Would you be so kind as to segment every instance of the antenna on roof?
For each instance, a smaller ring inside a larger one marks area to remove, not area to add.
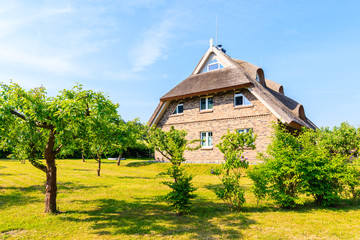
[[[218,17],[216,14],[216,47],[218,44]]]

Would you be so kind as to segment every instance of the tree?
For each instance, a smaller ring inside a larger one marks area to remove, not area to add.
[[[123,153],[130,147],[136,145],[137,141],[141,141],[140,140],[144,134],[145,130],[145,127],[140,123],[139,123],[138,119],[134,119],[133,121],[129,121],[125,124],[121,125],[122,126],[118,128],[118,134],[115,142],[113,146],[115,152],[118,152],[118,157],[117,164],[119,167]]]
[[[221,164],[221,167],[213,169],[212,173],[219,176],[223,186],[215,188],[215,192],[217,196],[221,199],[228,205],[231,210],[239,211],[244,202],[245,202],[244,191],[240,184],[241,173],[241,169],[245,169],[248,168],[248,162],[243,153],[245,148],[255,149],[254,143],[256,139],[256,136],[254,136],[252,130],[247,133],[240,133],[236,131],[232,132],[228,130],[226,134],[221,137],[222,141],[215,146],[224,154],[225,163]]]
[[[123,120],[117,115],[116,107],[108,110],[103,114],[99,113],[91,115],[88,120],[89,142],[88,141],[90,151],[95,154],[95,159],[98,163],[97,176],[100,176],[102,157],[105,154],[110,154],[115,150],[114,146],[117,140],[121,137],[126,137],[126,133],[121,132],[121,130],[125,124]],[[111,100],[103,99],[104,102],[107,102],[109,105]]]
[[[173,190],[162,198],[162,199],[171,204],[174,211],[179,215],[189,212],[190,206],[190,200],[196,196],[192,194],[196,189],[191,185],[192,176],[185,173],[184,169],[180,167],[181,163],[185,161],[184,154],[185,150],[192,151],[197,149],[201,146],[194,147],[190,147],[190,145],[201,140],[196,140],[190,141],[185,138],[187,134],[185,130],[176,130],[172,125],[168,133],[156,127],[149,128],[147,133],[146,140],[152,147],[166,158],[173,165],[164,173],[173,178],[173,182],[162,182]]]
[[[317,140],[319,144],[323,146],[333,155],[339,154],[351,156],[349,155],[358,156],[360,149],[360,129],[357,129],[346,122],[343,122],[339,127],[335,126],[332,130],[328,127],[320,129],[318,132],[318,136]]]
[[[70,146],[76,138],[80,136],[80,129],[83,124],[87,124],[86,121],[89,116],[100,119],[106,117],[115,111],[118,105],[112,103],[101,93],[94,92],[90,90],[83,90],[81,85],[76,86],[70,90],[63,90],[55,97],[48,97],[44,88],[37,88],[27,91],[15,83],[1,84],[0,99],[0,145],[3,150],[12,146],[14,157],[28,159],[33,166],[46,173],[45,213],[54,213],[58,212],[56,203],[57,191],[57,170],[55,161],[56,157],[66,146]],[[44,164],[38,159],[44,156],[46,164]],[[103,124],[100,120],[99,124]]]

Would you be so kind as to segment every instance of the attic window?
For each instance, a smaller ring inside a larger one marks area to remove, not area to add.
[[[178,103],[178,104],[175,109],[173,113],[172,112],[173,116],[175,114],[182,114],[183,112],[183,102],[182,102]]]
[[[218,62],[218,60],[214,59],[212,59],[204,68],[202,72],[207,72],[215,70],[224,68],[223,65]]]
[[[234,104],[235,108],[237,106],[241,106],[252,105],[250,101],[241,93],[235,93],[234,98]]]

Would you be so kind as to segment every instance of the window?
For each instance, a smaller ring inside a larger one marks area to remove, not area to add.
[[[212,133],[213,132],[202,132],[200,133],[201,137],[201,140],[203,140],[201,143],[202,148],[209,148],[213,146]]]
[[[213,98],[211,97],[203,97],[205,98],[201,98],[200,101],[200,111],[204,110],[208,110],[213,109]]]
[[[251,128],[247,128],[245,129],[238,129],[237,132],[240,133],[248,133],[251,131],[249,130],[253,130]]]
[[[179,114],[183,113],[183,104],[184,103],[180,102],[175,109],[173,113],[174,114]]]
[[[260,79],[258,73],[256,73],[256,81],[259,82],[260,82]]]
[[[252,105],[250,101],[241,93],[235,93],[234,98],[234,106]]]
[[[222,67],[224,66],[217,61],[219,60],[213,59],[204,67],[204,68],[202,72],[206,72],[215,70],[220,69],[224,68]]]

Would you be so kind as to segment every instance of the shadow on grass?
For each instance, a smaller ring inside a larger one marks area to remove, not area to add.
[[[58,186],[57,184],[58,190],[71,190],[88,189],[92,189],[96,188],[107,187],[104,185],[96,185],[92,186],[86,185],[81,184],[72,182],[58,182]]]
[[[122,179],[153,179],[155,178],[147,177],[143,177],[129,176],[120,176],[117,178]]]
[[[36,197],[28,196],[23,193],[24,192],[13,191],[13,192],[6,194],[0,194],[0,209],[8,208],[10,207],[27,205],[27,204],[35,202],[39,202],[39,199]]]
[[[125,166],[130,167],[135,167],[148,166],[153,164],[157,164],[159,162],[149,161],[139,161],[137,162],[131,162],[125,165]]]
[[[94,171],[91,169],[73,169],[71,170],[78,171]]]
[[[11,176],[16,174],[4,173],[0,173],[0,176]]]
[[[180,217],[171,212],[170,207],[150,200],[129,202],[123,200],[109,199],[100,199],[95,201],[97,208],[96,210],[78,212],[74,211],[67,212],[61,218],[67,221],[84,222],[89,222],[98,235],[150,235],[158,237],[164,237],[168,236],[175,237],[185,235],[191,238],[197,239],[228,238],[242,238],[242,233],[240,232],[256,222],[247,218],[244,214],[240,213],[235,214],[224,211],[223,205],[212,203],[205,203],[202,201],[195,202],[192,214]],[[72,216],[72,214],[78,215],[79,213],[86,216],[81,216],[81,219]]]

